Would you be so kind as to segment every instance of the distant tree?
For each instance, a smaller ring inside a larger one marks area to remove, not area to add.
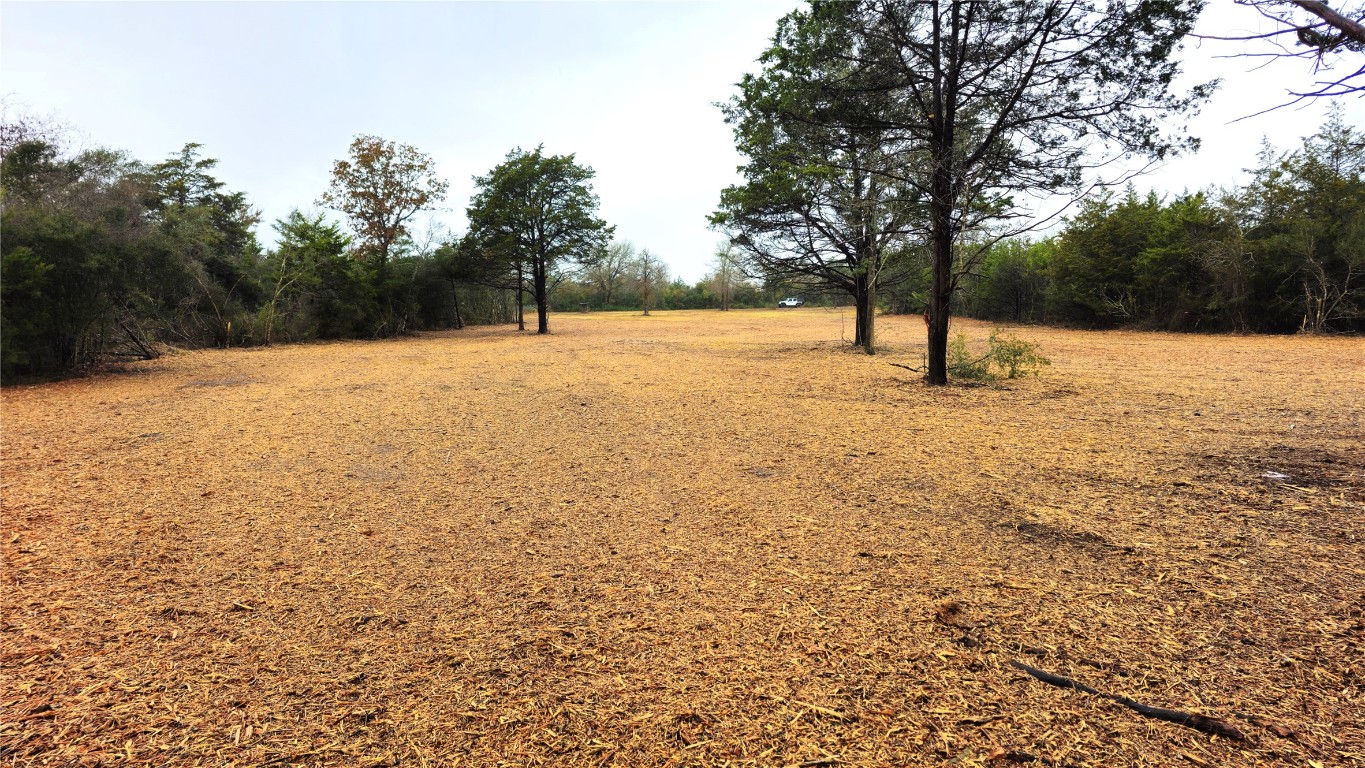
[[[261,215],[251,208],[244,193],[223,191],[224,184],[209,172],[219,164],[216,159],[200,157],[201,144],[188,143],[180,151],[142,173],[147,211],[165,246],[178,254],[187,266],[188,273],[197,289],[193,298],[193,311],[183,318],[178,331],[188,341],[198,343],[198,336],[206,334],[218,347],[250,341],[253,314],[266,296],[259,279],[261,249],[254,233]]]
[[[350,159],[334,161],[330,188],[318,199],[319,204],[341,211],[349,220],[363,255],[377,263],[382,271],[393,255],[395,245],[409,235],[408,223],[418,212],[431,209],[445,198],[449,183],[437,177],[433,160],[412,146],[389,141],[377,136],[362,135],[356,137],[350,146]]]
[[[1100,194],[1084,201],[1079,212],[1070,221],[1060,240],[1052,271],[1055,288],[1052,299],[1054,315],[1064,320],[1092,326],[1113,326],[1134,322],[1139,318],[1136,271],[1141,253],[1150,245],[1162,204],[1154,192],[1141,196],[1130,186],[1118,201],[1112,193]]]
[[[736,290],[743,279],[739,254],[729,242],[722,242],[718,246],[712,263],[713,267],[709,280],[712,291],[715,295],[721,311],[728,311],[734,299]]]
[[[242,193],[228,191],[213,172],[218,161],[203,156],[201,146],[190,143],[159,164],[147,166],[118,151],[99,148],[76,152],[41,138],[63,134],[46,122],[13,124],[0,122],[0,364],[0,376],[47,375],[81,369],[110,359],[155,357],[165,343],[189,346],[252,344],[317,337],[364,337],[402,330],[414,322],[430,328],[448,321],[432,297],[446,298],[448,282],[434,252],[421,237],[393,262],[388,278],[380,281],[375,260],[347,258],[348,239],[336,224],[295,212],[277,224],[278,246],[268,254],[261,251],[254,232],[258,217]],[[500,316],[496,291],[479,293],[475,316],[482,320]]]
[[[597,292],[602,305],[608,307],[614,306],[619,297],[619,292],[625,285],[629,277],[629,271],[637,256],[636,247],[629,241],[616,241],[600,250],[585,267],[584,278]]]
[[[1285,320],[1305,332],[1358,328],[1365,315],[1365,135],[1345,123],[1340,106],[1334,106],[1325,125],[1305,140],[1301,150],[1280,157],[1267,149],[1242,200],[1250,219],[1246,238],[1258,276],[1258,303],[1272,310],[1276,304],[1289,315]]]
[[[43,141],[32,140],[17,143],[7,149],[0,167],[0,179],[6,196],[32,203],[39,203],[43,194],[60,175],[70,175],[73,166],[58,161],[58,151],[56,146]]]
[[[1016,322],[1040,322],[1043,318],[1048,286],[1048,271],[1055,245],[1050,239],[1034,243],[1021,239],[1010,239],[994,244],[982,262],[980,277],[972,291],[973,316]]]
[[[264,345],[273,343],[277,330],[284,328],[293,341],[321,331],[324,335],[352,335],[338,332],[336,326],[362,326],[354,318],[365,311],[367,302],[359,299],[354,272],[345,256],[350,241],[337,224],[328,222],[321,213],[309,217],[296,209],[273,225],[278,235],[277,247],[266,258],[265,270],[269,291],[268,301],[261,308]]]
[[[1209,94],[1210,86],[1199,86],[1182,96],[1173,89],[1180,67],[1171,55],[1192,27],[1200,5],[1192,0],[1113,2],[1042,0],[871,0],[836,2],[814,1],[809,11],[796,11],[782,22],[792,33],[777,42],[795,57],[807,57],[805,40],[845,40],[844,76],[826,81],[820,92],[824,102],[851,106],[812,116],[822,125],[856,132],[876,129],[881,152],[895,154],[902,162],[876,165],[877,175],[913,187],[925,198],[928,210],[926,226],[932,268],[927,381],[936,386],[947,382],[948,323],[952,296],[971,259],[963,260],[960,245],[993,223],[1019,221],[993,237],[1026,232],[1030,216],[1018,197],[1076,190],[1115,158],[1132,153],[1159,159],[1195,143],[1169,127],[1168,115],[1187,113]]]
[[[1214,194],[1185,194],[1168,201],[1130,191],[1120,199],[1106,194],[1086,201],[1060,234],[1048,271],[1049,318],[1074,323],[1208,330],[1225,329],[1285,333],[1365,330],[1365,136],[1345,123],[1340,105],[1332,105],[1327,122],[1295,152],[1281,152],[1266,144],[1246,186]],[[988,307],[996,262],[991,260],[973,299],[975,312]]]
[[[472,229],[460,239],[451,265],[457,280],[468,283],[510,293],[515,299],[512,316],[520,332],[525,330],[524,305],[528,287],[528,262],[525,252],[517,247],[513,239],[496,235],[487,230],[477,231]]]
[[[199,151],[203,145],[191,142],[184,145],[179,153],[152,167],[148,176],[149,184],[149,209],[160,211],[172,206],[188,207],[213,205],[224,184],[209,173],[218,163],[217,159],[200,157]]]
[[[545,155],[541,146],[530,152],[517,148],[486,175],[474,178],[477,190],[467,210],[471,242],[482,252],[495,256],[502,264],[516,265],[519,286],[523,268],[529,276],[538,314],[538,333],[548,333],[549,291],[557,269],[567,262],[586,263],[608,244],[614,229],[596,216],[599,201],[590,184],[594,170],[576,163],[573,155]]]
[[[669,284],[666,265],[648,249],[641,249],[636,263],[636,272],[643,308],[643,316],[649,316],[652,307],[657,300],[662,288]]]
[[[14,147],[26,143],[38,143],[53,147],[61,147],[66,145],[71,130],[65,123],[53,116],[41,116],[35,115],[16,105],[9,96],[0,97],[0,162],[4,159]]]
[[[452,261],[443,264],[443,274],[448,288],[454,327],[461,328],[468,324],[492,324],[520,321],[519,307],[514,307],[508,296],[515,297],[517,293],[471,278],[467,264],[463,259],[465,253],[456,243],[450,251],[438,250],[438,264],[443,253],[454,257]],[[427,310],[427,303],[423,302],[423,310]]]
[[[171,258],[149,237],[141,205],[142,189],[133,179],[138,168],[117,153],[96,149],[69,156],[58,147],[39,141],[25,141],[9,148],[0,164],[0,332],[0,375],[44,375],[87,367],[108,355],[148,358],[157,356],[144,322],[155,315],[163,295],[174,294],[184,273],[180,260]]]

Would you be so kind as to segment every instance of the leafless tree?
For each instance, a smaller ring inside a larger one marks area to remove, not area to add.
[[[597,255],[585,268],[585,277],[601,294],[604,305],[609,307],[613,305],[619,291],[628,280],[628,273],[636,257],[636,247],[629,241],[615,241],[600,251]]]
[[[719,300],[721,311],[728,311],[732,300],[736,283],[741,279],[740,256],[729,242],[722,242],[717,248],[714,262],[714,271],[711,278],[713,289]]]
[[[647,249],[641,249],[637,264],[637,271],[643,308],[643,315],[648,316],[657,296],[659,285],[666,280],[666,267],[661,260]]]

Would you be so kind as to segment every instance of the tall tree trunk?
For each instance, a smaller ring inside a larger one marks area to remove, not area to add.
[[[862,346],[867,355],[876,355],[875,337],[876,297],[876,282],[875,278],[868,278],[864,300],[865,304],[864,319],[864,327],[862,334],[863,341]]]
[[[934,160],[930,205],[932,264],[932,284],[929,302],[928,355],[927,383],[932,386],[947,385],[947,349],[950,301],[953,288],[952,269],[954,235],[952,217],[956,204],[954,178],[955,124],[959,26],[963,6],[955,0],[949,4],[949,30],[944,30],[940,13],[934,12],[934,48],[932,58],[935,67],[933,90],[934,114],[930,116],[931,138]]]
[[[543,257],[533,264],[533,272],[535,299],[537,305],[538,325],[537,334],[548,334],[548,295],[546,267]]]
[[[947,351],[950,301],[952,292],[952,257],[953,235],[951,224],[951,208],[948,202],[950,188],[946,173],[936,173],[934,183],[934,198],[931,203],[932,230],[931,237],[933,270],[931,292],[929,302],[928,349],[928,385],[939,386],[947,384]]]

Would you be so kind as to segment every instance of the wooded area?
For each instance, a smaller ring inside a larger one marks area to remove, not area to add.
[[[1008,240],[978,251],[966,246],[958,267],[961,311],[976,318],[1103,327],[1127,326],[1168,330],[1290,333],[1365,332],[1365,133],[1347,124],[1339,107],[1319,129],[1292,151],[1265,145],[1246,186],[1213,188],[1163,199],[1155,193],[1140,194],[1133,188],[1088,197],[1057,235],[1036,241]],[[915,306],[913,287],[902,301]]]
[[[875,318],[880,311],[924,313],[929,339],[926,381],[946,383],[950,314],[1015,321],[1182,330],[1323,333],[1365,331],[1365,134],[1347,122],[1340,104],[1300,148],[1263,147],[1244,186],[1214,186],[1169,197],[1113,188],[1132,173],[1107,169],[1133,156],[1168,162],[1199,145],[1174,118],[1194,111],[1211,94],[1212,82],[1175,89],[1182,68],[1173,54],[1189,35],[1200,4],[982,3],[964,0],[815,2],[780,19],[772,44],[721,111],[746,162],[709,221],[721,237],[709,275],[692,285],[673,278],[657,251],[613,238],[614,226],[599,217],[593,170],[570,156],[517,148],[475,183],[467,233],[411,230],[415,218],[438,207],[451,186],[419,149],[377,136],[358,135],[315,202],[345,216],[345,228],[324,212],[295,210],[273,224],[274,245],[262,247],[259,216],[245,192],[227,190],[198,143],[152,166],[112,149],[72,150],[66,130],[28,115],[7,116],[0,128],[0,206],[3,210],[0,373],[6,380],[86,370],[104,361],[153,358],[169,347],[237,346],[336,338],[375,338],[470,324],[515,322],[523,329],[528,304],[545,334],[551,308],[642,310],[773,306],[785,295],[856,308],[852,343],[876,353]],[[1245,0],[1281,27],[1253,40],[1272,43],[1292,32],[1301,48],[1272,55],[1339,57],[1359,52],[1358,23],[1318,3]],[[1039,237],[1040,211],[1057,199],[1077,203],[1057,233]],[[1352,75],[1296,98],[1353,94]]]
[[[350,233],[321,213],[294,212],[273,224],[278,242],[267,250],[256,239],[259,222],[244,193],[224,190],[201,146],[191,144],[161,163],[146,166],[114,151],[98,149],[67,156],[41,133],[4,148],[3,347],[5,376],[49,374],[86,368],[100,360],[154,357],[163,346],[224,347],[335,338],[373,338],[421,330],[518,321],[522,304],[562,309],[687,309],[772,306],[786,294],[863,307],[854,323],[853,343],[870,346],[872,312],[923,313],[934,283],[929,249],[906,242],[879,250],[863,273],[854,261],[781,261],[726,245],[718,247],[710,275],[692,286],[669,276],[665,265],[630,242],[596,239],[572,244],[542,268],[501,257],[490,232],[501,208],[485,201],[484,224],[462,238],[413,236],[401,223],[355,220]],[[1105,327],[1285,333],[1365,331],[1365,133],[1345,122],[1340,108],[1296,149],[1265,146],[1245,187],[1215,187],[1166,199],[1129,188],[1090,195],[1053,237],[963,242],[953,249],[954,311],[983,319]],[[370,136],[358,151],[389,146]]]
[[[217,162],[194,143],[162,162],[149,166],[115,150],[66,150],[63,132],[34,120],[18,120],[0,130],[3,279],[0,297],[4,377],[53,375],[85,370],[103,361],[154,358],[167,346],[221,348],[323,339],[388,337],[419,330],[520,321],[527,300],[537,306],[542,330],[553,289],[560,307],[641,308],[645,291],[656,308],[755,306],[772,301],[741,279],[730,261],[718,262],[716,273],[691,286],[669,277],[661,261],[643,263],[635,246],[624,241],[607,248],[608,225],[592,216],[598,202],[584,183],[592,174],[569,159],[514,152],[509,164],[532,161],[529,169],[500,166],[486,179],[486,194],[469,211],[476,226],[461,239],[444,232],[412,232],[412,217],[437,203],[448,189],[429,158],[412,147],[370,136],[359,136],[333,170],[333,184],[317,201],[345,213],[350,232],[324,214],[295,211],[273,224],[277,243],[265,249],[258,239],[259,216],[243,192],[228,192],[212,172]],[[581,196],[565,202],[576,211],[553,242],[515,242],[515,236],[545,223],[517,213],[515,184],[529,184],[550,200],[568,191]]]

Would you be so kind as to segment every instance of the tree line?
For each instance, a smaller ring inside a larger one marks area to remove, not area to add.
[[[217,163],[192,142],[160,163],[146,164],[112,149],[67,150],[64,130],[39,120],[21,118],[0,124],[0,333],[0,376],[44,376],[76,371],[109,359],[154,358],[167,346],[222,347],[327,339],[388,337],[422,329],[459,328],[472,323],[524,322],[523,306],[535,306],[538,330],[545,332],[552,290],[561,305],[657,307],[750,305],[758,291],[728,266],[694,287],[669,279],[661,259],[628,243],[612,243],[612,228],[597,217],[590,170],[568,157],[518,149],[476,183],[477,193],[467,212],[472,226],[462,237],[412,231],[413,217],[438,205],[448,189],[430,158],[412,147],[373,136],[359,136],[332,169],[331,184],[315,202],[344,214],[346,225],[297,209],[272,224],[276,243],[267,249],[257,238],[260,217],[243,192],[229,190],[214,174]]]
[[[1167,200],[1129,188],[1120,194],[1108,192],[1087,198],[1058,235],[1038,240],[1013,239],[992,245],[964,277],[958,300],[960,311],[971,316],[1002,321],[1058,323],[1094,327],[1131,326],[1165,330],[1287,333],[1365,332],[1365,134],[1345,124],[1341,109],[1333,107],[1325,124],[1293,151],[1283,152],[1265,144],[1247,185],[1182,194]],[[916,303],[912,291],[900,296],[906,306]]]
[[[214,174],[217,163],[192,142],[162,162],[147,165],[116,149],[66,150],[65,132],[29,117],[7,122],[0,133],[0,214],[3,218],[0,359],[4,376],[43,376],[78,370],[110,358],[153,358],[167,345],[190,347],[251,345],[311,339],[365,338],[510,316],[509,301],[493,292],[453,283],[448,266],[429,244],[417,243],[404,225],[413,210],[431,202],[410,197],[416,191],[434,199],[444,192],[439,184],[410,184],[409,199],[386,195],[401,214],[368,230],[361,221],[367,213],[332,200],[358,223],[354,235],[320,214],[295,211],[273,223],[277,245],[264,249],[256,236],[261,217],[242,192],[228,190]],[[353,161],[399,160],[402,148],[372,137],[361,137],[353,147]],[[345,173],[337,173],[331,194],[345,187]]]

